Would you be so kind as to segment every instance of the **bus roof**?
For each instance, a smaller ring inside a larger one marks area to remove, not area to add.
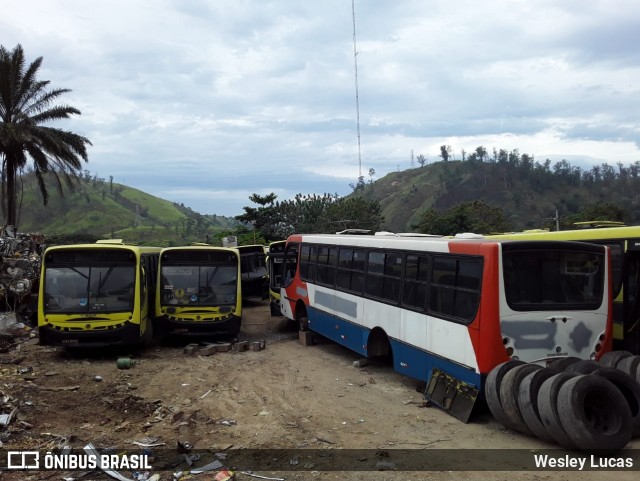
[[[95,242],[97,243],[85,244],[69,244],[49,246],[46,250],[63,250],[84,249],[88,250],[105,249],[128,250],[140,253],[158,253],[161,251],[161,247],[149,246],[141,246],[121,243],[101,242]]]
[[[498,240],[507,239],[518,240],[516,239],[537,240],[579,240],[584,241],[595,240],[640,238],[640,226],[625,226],[615,227],[602,228],[578,229],[558,231],[550,231],[542,230],[500,234],[493,234],[485,236],[488,239],[494,239]]]
[[[359,247],[380,248],[395,248],[403,250],[408,250],[442,252],[448,252],[450,246],[457,244],[473,245],[494,244],[513,244],[516,240],[512,238],[497,239],[485,237],[477,234],[467,234],[467,236],[454,238],[444,237],[414,237],[390,235],[372,235],[316,234],[295,234],[289,237],[290,242],[305,242],[321,244],[330,244]],[[553,244],[560,244],[558,241],[546,238],[541,240],[545,242],[527,238],[527,241],[537,241],[536,244],[549,247]],[[579,247],[584,248],[590,244],[574,242],[570,245],[576,244],[573,248]],[[566,245],[567,241],[562,243]]]

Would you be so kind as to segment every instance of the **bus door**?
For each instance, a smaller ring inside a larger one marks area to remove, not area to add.
[[[640,239],[629,239],[627,242],[627,252],[625,253],[623,290],[624,300],[623,334],[622,349],[627,350],[635,354],[640,354]]]
[[[274,252],[270,251],[268,258],[269,288],[270,310],[272,316],[280,316],[280,288],[283,284],[284,264],[284,253],[280,252]]]
[[[295,277],[297,269],[300,244],[296,243],[287,243],[283,257],[282,275],[280,278],[280,283],[274,286],[274,289],[279,290],[280,294],[280,307],[282,315],[290,319],[297,321],[296,313],[292,311],[292,307],[286,299],[286,293],[285,289],[291,284]]]
[[[148,256],[142,256],[141,260],[141,264],[139,268],[139,284],[140,320],[140,324],[141,334],[148,343],[152,339],[153,335],[151,312],[153,305],[149,302],[150,290],[148,283],[151,278],[152,274],[149,269]]]

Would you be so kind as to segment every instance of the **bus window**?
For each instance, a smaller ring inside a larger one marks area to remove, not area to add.
[[[479,260],[466,258],[435,256],[433,262],[429,309],[432,312],[453,320],[469,323],[474,319],[479,300],[479,293],[482,276],[482,264]]]
[[[364,250],[347,248],[340,248],[338,267],[336,282],[337,288],[343,290],[351,292],[362,293],[364,286],[364,268],[366,255]]]
[[[50,311],[74,313],[89,312],[116,312],[133,310],[133,290],[135,283],[135,266],[130,266],[80,267],[64,267],[52,268],[45,271],[45,313]]]
[[[427,284],[429,268],[429,260],[428,256],[410,254],[406,256],[402,300],[404,306],[421,310],[425,309],[425,303],[427,296]]]
[[[549,305],[554,305],[558,308],[595,308],[601,303],[604,280],[603,254],[571,251],[525,251],[519,250],[514,252],[505,251],[504,257],[505,293],[508,305],[515,310],[538,310],[547,309]]]

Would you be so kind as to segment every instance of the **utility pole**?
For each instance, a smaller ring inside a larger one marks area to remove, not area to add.
[[[354,56],[355,78],[355,89],[356,111],[357,140],[358,148],[358,175],[360,179],[362,177],[361,164],[361,146],[360,125],[359,102],[358,75],[357,57],[356,34],[355,5],[355,0],[352,0],[353,35],[353,48]]]
[[[557,208],[555,211],[555,217],[550,218],[550,220],[554,220],[556,225],[556,231],[558,231],[560,230],[559,225],[559,214]]]

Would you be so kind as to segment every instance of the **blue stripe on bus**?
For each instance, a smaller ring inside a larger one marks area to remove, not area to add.
[[[457,379],[465,382],[477,388],[481,387],[481,375],[474,370],[395,339],[389,338],[393,354],[394,370],[407,376],[427,382],[430,380],[432,369],[437,368]],[[370,329],[330,314],[322,310],[308,306],[307,313],[310,329],[315,332],[344,346],[362,355],[367,356],[366,346]]]
[[[393,354],[394,369],[398,372],[413,378],[429,382],[431,377],[432,369],[436,368],[446,373],[459,380],[478,388],[481,386],[481,375],[474,370],[430,353],[392,338],[389,338]]]
[[[308,317],[310,329],[364,356],[367,355],[366,345],[369,332],[368,329],[332,315],[327,312],[308,306]]]

